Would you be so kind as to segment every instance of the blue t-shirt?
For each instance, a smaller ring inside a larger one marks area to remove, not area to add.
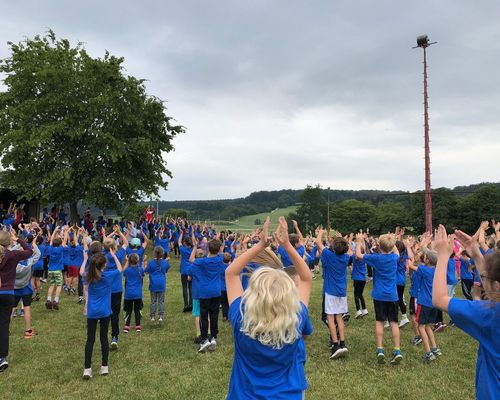
[[[181,260],[180,265],[180,273],[184,275],[188,275],[188,272],[190,265],[189,259],[193,249],[192,248],[181,245],[179,249],[180,253]]]
[[[294,265],[285,249],[283,247],[279,246],[278,248],[278,252],[281,257],[281,260],[284,267],[288,267]],[[295,248],[295,249],[300,256],[303,257],[305,253],[305,249],[303,245],[302,245],[297,248]]]
[[[418,303],[424,306],[429,307],[433,307],[432,300],[432,288],[435,270],[435,268],[432,268],[425,265],[419,265],[417,271],[413,274],[418,276],[419,280],[419,286],[417,299]]]
[[[352,265],[353,265],[351,277],[354,282],[354,280],[361,281],[366,281],[366,276],[367,270],[365,261],[362,259],[360,260],[353,256],[351,257]]]
[[[123,290],[122,274],[118,273],[115,277],[112,286],[112,293],[121,293]],[[109,270],[117,270],[116,263],[111,253],[110,253],[105,250],[104,251],[107,260],[106,267]],[[119,260],[121,264],[125,255],[125,248],[120,248],[115,254],[118,260]]]
[[[398,262],[399,256],[393,252],[388,254],[366,254],[363,258],[365,262],[371,265],[374,271],[373,276],[373,289],[371,295],[374,300],[381,301],[387,301],[391,302],[399,300],[396,286]]]
[[[164,252],[168,255],[170,252],[170,239],[168,238],[164,239],[160,237],[161,238],[158,238],[156,245],[163,248]]]
[[[456,263],[454,258],[450,258],[448,261],[447,272],[447,285],[455,285],[459,282],[458,281],[456,277]]]
[[[454,298],[449,301],[448,310],[450,317],[457,326],[473,338],[479,342],[478,354],[476,368],[476,399],[481,400],[489,400],[498,398],[500,391],[500,370],[499,366],[500,354],[500,303],[496,302],[492,303],[488,301],[470,301]]]
[[[48,271],[62,271],[64,268],[64,248],[63,246],[59,246],[55,247],[51,245],[50,244],[47,248],[47,254],[50,258],[49,260]]]
[[[132,254],[137,254],[139,257],[139,261],[138,265],[142,267],[144,254],[145,251],[143,247],[142,246],[138,248],[135,248],[127,247],[126,251],[126,255],[129,256]]]
[[[220,274],[226,267],[223,261],[223,256],[220,254],[214,257],[204,257],[195,259],[191,268],[190,275],[192,275],[193,283],[197,285],[198,297],[200,299],[207,299],[221,296],[221,289]]]
[[[308,387],[305,378],[303,356],[300,349],[301,340],[297,340],[293,343],[285,345],[280,349],[275,349],[245,335],[241,330],[242,321],[241,296],[231,304],[229,311],[229,318],[233,330],[234,340],[234,358],[228,393],[227,400],[258,399],[266,399],[301,400],[303,391]],[[299,317],[298,331],[300,335],[310,335],[312,330],[307,309],[303,304]]]
[[[406,250],[398,259],[397,278],[397,283],[396,281],[397,286],[405,286],[406,284],[406,264],[408,257]]]
[[[347,268],[349,260],[349,255],[347,254],[338,255],[330,249],[325,248],[322,253],[321,260],[325,275],[324,286],[324,292],[332,296],[341,297],[345,297],[347,288]]]
[[[142,299],[142,288],[144,273],[143,267],[135,266],[129,266],[123,271],[123,275],[125,279],[125,289],[124,300],[133,300]]]
[[[37,246],[40,252],[40,257],[38,261],[33,265],[33,269],[37,271],[42,270],[43,270],[44,266],[44,257],[48,256],[47,255],[47,247],[45,244],[41,244]]]
[[[420,283],[420,278],[418,274],[416,274],[416,271],[412,271],[411,274],[410,280],[411,282],[411,286],[409,292],[410,296],[416,298],[418,298],[419,287]]]
[[[472,272],[471,272],[469,268],[471,263],[464,258],[462,256],[460,259],[460,276],[462,280],[466,279],[467,280],[472,280],[473,278]]]
[[[145,272],[149,274],[149,290],[152,292],[166,292],[166,274],[170,267],[169,263],[165,259],[158,260],[154,259],[149,262],[146,268]]]
[[[227,288],[225,278],[225,272],[228,267],[228,265],[224,263],[224,267],[221,271],[220,275],[221,287],[221,291],[227,291]]]
[[[112,313],[111,306],[111,287],[113,282],[117,276],[121,278],[121,273],[118,269],[110,270],[106,268],[102,273],[101,279],[97,282],[91,282],[88,288],[87,319],[96,319],[109,317]]]

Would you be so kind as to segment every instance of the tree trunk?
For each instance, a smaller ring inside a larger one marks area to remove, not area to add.
[[[80,218],[78,215],[77,202],[70,202],[70,214],[71,222],[80,224]]]

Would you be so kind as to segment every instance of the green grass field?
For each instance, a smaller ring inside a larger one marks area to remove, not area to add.
[[[213,221],[213,222],[219,230],[224,229],[229,229],[235,231],[245,232],[249,232],[254,230],[263,224],[255,225],[255,220],[258,219],[263,223],[268,215],[270,216],[271,222],[272,225],[276,225],[279,217],[282,216],[286,216],[292,212],[296,211],[297,207],[295,206],[289,206],[291,207],[277,209],[271,212],[255,214],[241,217],[235,221],[221,221],[219,224],[217,221]]]
[[[198,354],[194,342],[194,324],[191,315],[182,313],[182,297],[178,260],[172,260],[168,276],[166,304],[166,323],[162,326],[153,326],[149,321],[149,295],[146,277],[145,286],[143,331],[139,335],[132,330],[128,335],[120,334],[119,350],[110,354],[110,376],[98,377],[100,362],[100,344],[97,338],[93,358],[94,378],[89,381],[82,381],[84,347],[86,338],[86,322],[76,297],[62,296],[60,311],[47,311],[42,301],[33,305],[33,324],[39,334],[32,340],[23,339],[24,320],[16,317],[11,326],[10,368],[0,375],[0,392],[2,400],[35,398],[40,399],[208,399],[224,399],[228,385],[233,358],[232,335],[229,324],[220,322],[220,331],[217,350],[213,353]],[[432,365],[422,365],[423,348],[409,345],[412,332],[409,325],[402,330],[402,350],[405,358],[400,366],[377,365],[375,361],[373,307],[368,300],[370,314],[363,320],[351,320],[346,327],[349,356],[343,360],[330,361],[327,343],[327,329],[321,322],[321,297],[322,281],[320,275],[314,282],[310,311],[315,333],[307,340],[307,358],[306,371],[310,387],[306,395],[306,399],[400,399],[404,400],[445,399],[473,399],[477,344],[457,328],[450,328],[436,336],[444,355]],[[352,287],[349,281],[350,310],[353,314]],[[371,282],[365,290],[365,299],[370,299]],[[386,345],[390,346],[390,333],[386,332]]]

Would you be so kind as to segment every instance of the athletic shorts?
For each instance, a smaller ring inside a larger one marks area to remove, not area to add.
[[[438,316],[438,309],[431,307],[424,306],[419,304],[417,310],[416,318],[419,325],[434,324],[436,323]]]
[[[68,265],[65,264],[63,267],[63,273],[67,273],[68,269]]]
[[[49,271],[48,274],[47,283],[50,285],[62,286],[63,282],[62,271]]]
[[[33,273],[33,277],[37,278],[41,278],[43,276],[44,270],[42,269],[38,270],[34,270]]]
[[[200,304],[199,299],[193,299],[193,303],[192,316],[196,317],[200,317]]]
[[[415,315],[417,310],[417,299],[414,297],[410,297],[410,303],[409,305],[410,315]]]
[[[32,301],[32,296],[30,295],[26,295],[22,296],[15,296],[14,301],[14,306],[12,307],[17,307],[20,301],[21,299],[24,307],[28,307],[31,305]]]
[[[383,301],[374,300],[375,317],[376,321],[382,322],[386,321],[393,322],[398,322],[398,302]]]
[[[78,271],[79,273],[78,267],[74,266],[68,266],[67,269],[68,277],[75,278],[73,277],[78,277]]]
[[[348,312],[348,308],[347,297],[341,297],[335,296],[325,293],[325,313],[328,315],[342,314]]]

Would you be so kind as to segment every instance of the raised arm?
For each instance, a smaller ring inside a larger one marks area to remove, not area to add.
[[[88,259],[88,252],[84,250],[83,253],[83,261],[80,267],[79,274],[83,277]],[[84,240],[85,245],[83,246],[86,247],[86,240]]]
[[[435,246],[438,255],[436,268],[434,276],[432,291],[432,302],[435,307],[443,311],[448,312],[448,306],[451,298],[448,294],[448,291],[446,281],[448,262],[450,256],[453,252],[454,246],[453,236],[448,236],[445,227],[440,224],[436,235]]]
[[[109,249],[111,250],[109,251],[113,258],[116,264],[117,269],[118,269],[121,273],[123,269],[120,261],[116,256],[115,251],[113,249]]]
[[[479,229],[478,230],[479,235],[478,236],[478,240],[479,244],[483,251],[487,251],[488,249],[485,238],[485,233],[489,226],[489,225],[488,221],[482,221],[482,222]]]
[[[312,274],[303,258],[302,258],[291,244],[288,237],[288,226],[285,217],[279,217],[279,226],[275,233],[275,239],[286,251],[296,269],[296,271],[300,279],[298,286],[299,294],[302,302],[308,307],[312,284]]]
[[[356,236],[356,251],[355,255],[356,259],[360,260],[364,258],[364,256],[362,252],[362,248],[364,241],[364,235],[361,233],[357,233]]]
[[[319,256],[321,256],[322,253],[324,249],[323,240],[323,236],[325,232],[324,230],[320,229],[317,231],[317,235],[315,239],[315,243],[317,247]]]
[[[142,235],[143,239],[142,247],[145,249],[147,248],[149,241],[149,239],[148,239],[146,234],[141,230]]]
[[[300,230],[297,221],[293,220],[292,221],[294,228],[295,231],[298,236],[301,243],[303,246],[305,243],[305,241],[301,231]]]
[[[241,272],[249,262],[267,247],[269,239],[269,231],[270,219],[267,217],[261,233],[260,240],[256,245],[239,255],[229,266],[226,270],[225,275],[228,300],[229,304],[232,304],[232,302],[243,294],[243,289],[240,277]]]

